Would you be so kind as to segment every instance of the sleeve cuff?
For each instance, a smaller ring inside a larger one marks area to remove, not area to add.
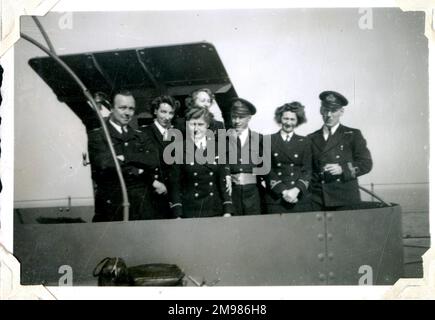
[[[271,191],[278,196],[281,197],[282,192],[285,190],[286,190],[286,186],[283,184],[281,180],[271,180],[270,184],[271,188]]]
[[[303,195],[305,193],[307,192],[309,186],[309,182],[305,180],[300,179],[296,181],[295,187],[297,187]]]
[[[182,217],[183,214],[182,205],[181,203],[176,203],[174,204],[170,204],[170,207],[172,211],[175,218]]]

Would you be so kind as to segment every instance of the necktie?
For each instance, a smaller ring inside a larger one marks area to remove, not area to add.
[[[289,142],[290,140],[290,134],[287,134],[286,137],[286,142]]]
[[[204,150],[205,150],[203,143],[200,143],[199,148],[199,150],[200,154],[204,154]]]
[[[123,139],[124,138],[128,137],[127,136],[127,130],[126,126],[123,126],[121,127]]]
[[[329,127],[325,127],[326,129],[326,137],[325,141],[328,141],[329,137],[330,139],[331,133],[331,129]]]
[[[163,141],[168,141],[168,130],[166,130],[168,129],[164,130],[163,135]]]

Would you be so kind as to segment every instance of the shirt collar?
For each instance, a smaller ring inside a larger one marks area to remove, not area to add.
[[[288,135],[290,138],[291,139],[294,133],[294,131],[293,131],[290,133],[286,133],[282,130],[281,129],[280,134],[281,136],[284,141],[286,141]]]
[[[206,149],[206,144],[207,146],[206,142],[207,140],[205,135],[203,138],[197,141],[195,141],[195,144],[197,148],[201,148],[201,145],[203,149]]]
[[[164,135],[165,131],[169,130],[167,129],[162,126],[161,125],[157,120],[156,118],[154,121],[154,123],[161,134]]]
[[[109,118],[109,123],[121,134],[123,134],[122,128],[123,127],[119,125],[114,122],[110,119]],[[125,131],[128,132],[128,127],[126,126],[124,126]]]
[[[249,133],[249,128],[247,128],[243,130],[239,135],[240,140],[243,146],[244,143],[245,144],[246,141],[248,137]]]
[[[331,127],[330,131],[332,136],[333,134],[334,136],[334,134],[338,128],[340,124],[341,123],[337,123],[335,126]],[[325,135],[329,134],[328,127],[327,129],[326,125],[323,126],[323,131],[324,135]]]

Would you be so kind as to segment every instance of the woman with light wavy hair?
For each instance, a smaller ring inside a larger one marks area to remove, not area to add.
[[[223,120],[221,111],[219,107],[216,102],[215,97],[211,90],[207,88],[203,88],[193,91],[186,99],[186,104],[187,110],[193,107],[198,107],[205,108],[213,115],[213,119],[210,123],[209,129],[216,134],[218,129],[223,129],[225,128]]]

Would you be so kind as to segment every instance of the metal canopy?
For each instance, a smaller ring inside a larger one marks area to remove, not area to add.
[[[184,107],[184,99],[190,92],[198,88],[207,87],[216,93],[216,99],[225,116],[229,99],[237,95],[216,50],[212,44],[203,42],[197,43],[151,47],[74,54],[59,56],[63,61],[67,63],[89,89],[93,93],[100,91],[104,92],[111,96],[113,92],[121,88],[132,90],[137,102],[137,114],[148,111],[150,103],[156,96],[163,93],[175,96],[181,103],[181,112]],[[50,57],[31,58],[28,63],[35,71],[48,85],[60,101],[65,103],[79,116],[89,131],[99,125],[96,116],[87,103],[79,87],[63,69]]]

